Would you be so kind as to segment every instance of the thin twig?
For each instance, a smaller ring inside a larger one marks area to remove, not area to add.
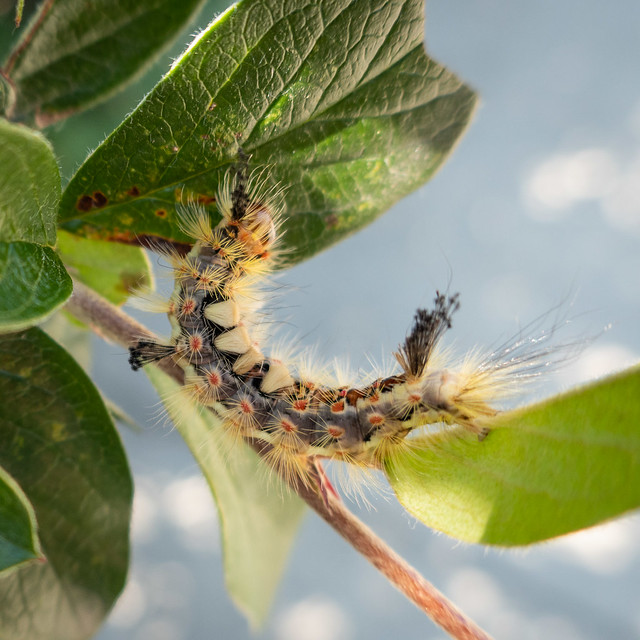
[[[451,602],[350,512],[346,508],[343,503],[329,492],[323,495],[309,488],[298,486],[296,490],[301,498],[387,578],[398,589],[437,624],[454,638],[460,640],[491,640],[490,636],[467,617]],[[73,294],[65,308],[76,317],[89,325],[96,333],[127,348],[142,337],[151,339],[155,337],[149,330],[119,309],[79,282],[75,281]],[[167,359],[156,365],[180,384],[184,384],[184,376],[181,368]]]

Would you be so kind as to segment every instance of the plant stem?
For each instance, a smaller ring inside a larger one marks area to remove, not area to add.
[[[437,624],[457,640],[491,640],[489,635],[461,612],[442,594],[350,512],[341,501],[329,492],[323,493],[298,485],[295,489],[302,499],[386,577],[397,588]],[[67,310],[80,320],[88,324],[97,334],[126,348],[141,338],[154,339],[154,335],[142,325],[78,281],[74,281],[74,292],[66,306]],[[184,384],[183,369],[168,359],[158,362],[157,366],[179,383]]]

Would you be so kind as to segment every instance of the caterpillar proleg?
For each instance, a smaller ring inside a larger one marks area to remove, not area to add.
[[[216,199],[223,220],[212,229],[206,210],[193,202],[181,210],[181,227],[195,242],[187,256],[164,252],[175,274],[175,289],[164,307],[172,324],[172,336],[165,344],[142,340],[130,348],[130,363],[133,369],[164,358],[173,358],[185,371],[186,389],[195,401],[214,409],[223,419],[224,428],[237,438],[245,438],[265,445],[265,459],[289,481],[310,484],[309,463],[314,458],[329,458],[368,468],[378,468],[399,449],[412,446],[409,434],[425,425],[442,424],[469,429],[481,439],[487,435],[486,420],[496,414],[496,403],[509,393],[515,380],[535,374],[543,362],[544,349],[531,354],[519,342],[487,356],[470,355],[457,367],[444,367],[437,352],[441,337],[451,327],[452,317],[459,307],[459,296],[437,293],[432,310],[417,309],[412,328],[395,354],[398,371],[359,385],[336,385],[311,377],[290,364],[264,354],[251,329],[254,295],[262,277],[272,269],[277,253],[282,206],[281,191],[267,187],[259,174],[248,172],[248,160],[241,152],[237,169],[228,173]]]

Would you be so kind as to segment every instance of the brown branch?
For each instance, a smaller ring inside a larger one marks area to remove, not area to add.
[[[296,490],[302,499],[386,577],[397,588],[437,624],[454,638],[460,640],[491,640],[490,636],[460,611],[441,593],[351,513],[346,508],[343,503],[329,492],[322,493],[299,485]],[[124,347],[128,347],[141,338],[154,339],[154,335],[146,328],[81,283],[75,281],[73,294],[66,307],[73,315],[90,326],[96,333]],[[183,370],[171,361],[160,361],[157,366],[179,383],[184,384]]]

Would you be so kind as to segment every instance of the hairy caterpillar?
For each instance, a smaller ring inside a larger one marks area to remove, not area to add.
[[[511,344],[487,356],[470,355],[456,368],[441,367],[437,353],[438,344],[459,305],[458,296],[437,293],[433,310],[418,309],[411,330],[395,355],[400,371],[359,386],[337,386],[306,375],[289,364],[264,355],[250,333],[254,292],[262,277],[272,270],[277,255],[278,229],[281,216],[281,193],[266,187],[259,174],[249,174],[247,157],[241,151],[237,169],[228,173],[216,199],[223,220],[213,229],[206,211],[192,203],[181,211],[181,228],[196,242],[186,257],[171,251],[163,251],[175,274],[175,288],[169,300],[155,307],[168,313],[173,332],[166,344],[142,340],[130,348],[130,364],[134,370],[164,358],[172,358],[185,370],[186,390],[196,401],[217,411],[231,435],[265,444],[265,459],[291,482],[310,483],[309,460],[318,457],[344,461],[363,467],[380,467],[390,455],[411,443],[407,436],[419,427],[439,423],[462,427],[477,433],[480,440],[486,436],[485,420],[496,414],[495,402],[509,393],[515,380],[533,375],[545,364],[546,348],[527,353],[525,340]]]

